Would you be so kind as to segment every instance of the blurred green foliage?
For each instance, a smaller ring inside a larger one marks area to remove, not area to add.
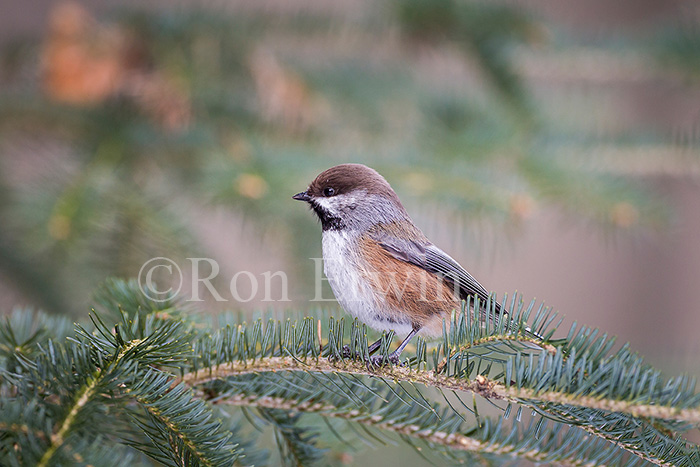
[[[665,217],[658,203],[624,174],[606,174],[586,167],[586,156],[563,157],[561,149],[568,141],[590,141],[589,129],[565,133],[542,113],[515,61],[517,51],[547,41],[547,27],[519,7],[454,1],[399,0],[375,4],[351,20],[332,14],[290,14],[272,9],[252,9],[242,12],[207,10],[127,10],[94,19],[74,6],[54,11],[46,39],[8,42],[2,57],[3,85],[0,94],[0,217],[0,269],[4,281],[49,312],[74,313],[87,303],[87,292],[108,275],[135,276],[141,264],[153,256],[213,255],[198,241],[196,213],[222,207],[262,232],[273,230],[298,259],[318,255],[318,229],[308,215],[288,200],[318,172],[338,162],[365,162],[383,173],[409,203],[420,200],[473,219],[479,217],[502,223],[526,219],[536,204],[552,202],[584,218],[615,226],[660,225]],[[457,59],[477,67],[482,86],[474,87],[449,71],[432,70],[431,58],[444,56],[453,61]],[[228,232],[216,232],[222,243],[230,242]],[[298,263],[296,271],[307,271],[313,265]]]
[[[526,44],[537,39],[541,34],[537,25],[525,12],[511,6],[482,3],[469,3],[456,0],[403,0],[398,2],[398,19],[408,37],[439,44],[448,41],[454,41],[465,54],[474,56],[490,83],[513,109],[521,124],[527,123],[533,116],[529,111],[528,96],[513,66],[509,54],[511,44]]]

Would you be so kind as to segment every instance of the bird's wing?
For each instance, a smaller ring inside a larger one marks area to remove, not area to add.
[[[474,277],[446,253],[430,242],[422,243],[397,237],[389,234],[382,234],[375,237],[382,248],[395,258],[417,266],[431,273],[438,275],[450,285],[460,292],[461,299],[465,299],[469,296],[478,298],[484,306],[489,298],[488,292]],[[496,312],[500,311],[500,305],[495,301]]]
[[[426,239],[423,242],[405,239],[386,232],[381,234],[374,232],[373,237],[385,251],[395,258],[417,266],[442,278],[452,287],[458,287],[461,298],[466,300],[469,296],[478,298],[484,307],[489,299],[489,292],[468,272],[458,263],[446,253]],[[497,321],[500,313],[504,316],[508,315],[507,311],[502,309],[497,300],[492,300],[496,316],[491,317]],[[525,334],[537,339],[545,339],[542,335],[525,325],[522,330]],[[506,319],[506,328],[510,327],[513,323]],[[532,348],[541,348],[537,346]]]

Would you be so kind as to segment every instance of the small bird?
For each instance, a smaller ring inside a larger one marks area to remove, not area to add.
[[[307,202],[320,220],[322,227],[322,245],[325,273],[337,300],[347,312],[377,330],[384,331],[392,329],[398,334],[408,335],[388,358],[392,363],[397,364],[401,353],[414,335],[436,337],[442,334],[443,320],[449,321],[452,311],[460,309],[461,301],[471,297],[485,304],[490,297],[486,289],[456,261],[429,240],[413,222],[396,194],[387,181],[376,170],[360,164],[341,164],[328,169],[317,176],[306,190],[293,196],[295,200]],[[386,364],[382,356],[373,356],[370,363],[377,365]],[[369,354],[374,353],[381,346],[381,339],[369,346]],[[496,314],[500,313],[500,305],[494,301]]]

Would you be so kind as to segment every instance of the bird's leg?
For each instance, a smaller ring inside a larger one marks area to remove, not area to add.
[[[382,338],[380,338],[377,340],[368,347],[368,352],[370,355],[376,352],[380,347],[382,342]]]
[[[370,355],[376,352],[380,347],[382,342],[382,338],[379,338],[378,340],[368,346],[368,354]],[[353,356],[350,351],[350,347],[348,345],[344,345],[342,349],[342,354],[344,358],[352,358]]]
[[[412,330],[402,342],[396,350],[387,356],[388,360],[382,355],[375,355],[371,357],[368,361],[368,365],[370,364],[374,366],[381,366],[389,362],[396,365],[400,364],[400,355],[411,339],[420,329],[415,327]],[[372,346],[378,343],[375,342]],[[381,340],[378,342],[381,343]]]

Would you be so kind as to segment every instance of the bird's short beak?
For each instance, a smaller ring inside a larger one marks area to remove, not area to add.
[[[306,191],[293,195],[292,199],[302,201],[309,201],[312,199]]]

